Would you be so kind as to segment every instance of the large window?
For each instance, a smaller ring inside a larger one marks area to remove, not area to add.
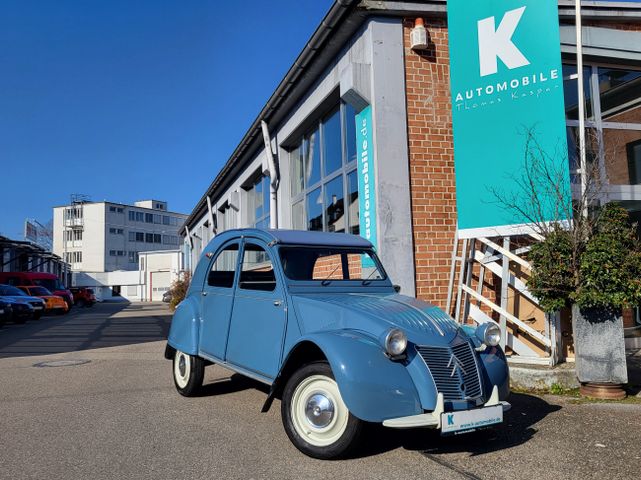
[[[342,104],[323,117],[319,121],[307,134],[302,137],[299,143],[290,153],[291,190],[292,200],[292,225],[294,229],[353,233],[358,235],[358,192],[356,180],[356,157],[355,112],[352,107],[346,104]]]
[[[268,254],[262,247],[252,243],[246,243],[244,247],[243,259],[239,282],[239,288],[248,290],[271,291],[275,290],[276,284],[276,280],[272,263]]]
[[[221,288],[233,288],[234,278],[238,255],[238,244],[233,244],[228,246],[222,251],[220,253],[212,264],[208,277],[207,282],[209,286]]]
[[[269,228],[270,222],[270,178],[266,176],[260,176],[257,180],[256,179],[246,191],[247,205],[247,214],[248,216],[247,223],[250,227],[263,228]]]
[[[597,161],[603,177],[610,186],[632,186],[641,185],[641,91],[641,70],[593,65],[584,67],[583,75],[586,97],[586,133],[588,161]],[[578,119],[577,73],[575,65],[564,65],[565,102],[572,174],[573,181],[578,181],[577,169]],[[612,189],[611,199],[620,200],[632,200],[623,197],[631,195],[636,188],[616,188]]]

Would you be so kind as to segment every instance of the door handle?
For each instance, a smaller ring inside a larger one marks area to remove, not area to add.
[[[273,305],[276,307],[278,307],[282,305],[282,301],[280,300],[274,300]]]
[[[208,292],[204,291],[200,294],[203,296],[207,296],[207,293]]]

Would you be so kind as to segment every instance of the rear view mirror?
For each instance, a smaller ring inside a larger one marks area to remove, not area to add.
[[[401,286],[399,285],[394,285],[393,287],[396,293],[400,293],[401,291]]]

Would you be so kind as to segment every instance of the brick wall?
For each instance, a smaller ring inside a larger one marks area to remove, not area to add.
[[[417,297],[430,301],[445,309],[446,304],[452,248],[456,225],[456,204],[451,109],[451,102],[449,90],[449,67],[448,34],[445,21],[425,19],[425,25],[430,35],[431,49],[420,54],[411,50],[409,39],[410,31],[414,24],[414,19],[409,19],[404,22],[405,71],[406,77],[410,175]]]

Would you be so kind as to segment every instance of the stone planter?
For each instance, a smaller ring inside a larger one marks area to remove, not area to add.
[[[572,308],[572,320],[574,336],[576,363],[576,373],[583,390],[590,396],[600,396],[597,392],[602,391],[604,397],[613,398],[625,396],[621,386],[628,383],[623,324],[623,319],[620,311],[600,308],[581,309],[575,304]]]

